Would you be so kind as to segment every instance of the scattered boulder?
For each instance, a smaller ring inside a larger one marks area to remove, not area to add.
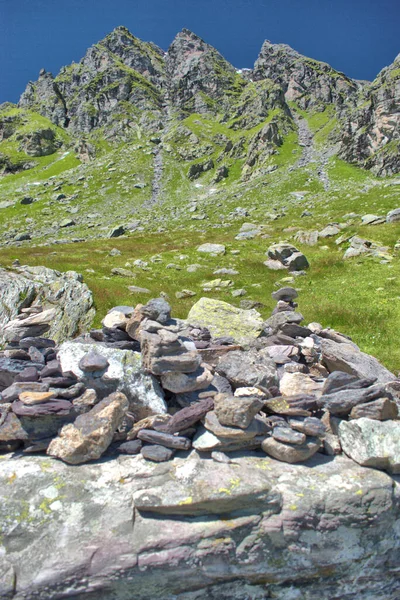
[[[222,301],[204,297],[192,306],[187,318],[188,323],[202,327],[208,327],[214,337],[231,336],[239,343],[245,343],[260,336],[263,327],[263,322],[260,314],[255,309],[247,310],[240,309]]]

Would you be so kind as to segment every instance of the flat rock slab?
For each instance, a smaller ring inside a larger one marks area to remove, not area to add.
[[[306,465],[290,465],[262,455],[231,455],[232,463],[225,464],[199,458],[194,451],[188,457],[176,457],[171,461],[158,464],[138,456],[120,456],[116,459],[72,467],[48,457],[2,457],[0,467],[2,551],[0,555],[1,598],[53,600],[74,596],[81,600],[85,597],[148,600],[150,596],[156,600],[177,597],[187,600],[198,598],[264,598],[276,591],[278,600],[306,593],[311,600],[334,597],[345,583],[347,596],[392,600],[398,598],[399,512],[399,483],[384,472],[361,467],[345,457],[325,458],[318,454]]]
[[[229,336],[233,338],[239,344],[259,337],[263,329],[263,320],[260,314],[254,309],[246,310],[238,308],[222,301],[203,297],[197,303],[193,305],[188,315],[187,320],[189,324],[201,327],[207,327],[214,338]]]

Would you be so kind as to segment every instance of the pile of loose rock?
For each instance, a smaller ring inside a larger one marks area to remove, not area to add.
[[[263,323],[261,335],[236,343],[226,322],[226,335],[213,336],[210,312],[210,330],[202,324],[172,319],[170,305],[162,298],[151,300],[144,306],[114,308],[105,316],[102,327],[57,348],[55,342],[43,337],[35,337],[31,325],[23,329],[25,321],[33,314],[36,326],[43,314],[40,305],[21,315],[21,327],[0,356],[0,451],[45,452],[72,465],[98,459],[106,453],[141,454],[145,459],[158,462],[171,459],[175,453],[194,449],[200,453],[209,453],[217,462],[231,462],[230,452],[257,450],[281,461],[295,463],[308,460],[317,452],[334,455],[344,452],[360,464],[400,472],[400,422],[398,418],[400,382],[375,359],[362,353],[349,338],[315,323],[304,326],[295,301],[298,292],[292,288],[283,288],[271,294],[277,303],[271,317]]]

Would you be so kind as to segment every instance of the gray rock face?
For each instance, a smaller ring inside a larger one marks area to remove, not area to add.
[[[238,351],[229,352],[229,353],[220,360],[217,367],[217,372],[227,378],[234,388],[245,387],[253,387],[259,385],[264,388],[268,388],[278,383],[276,365],[265,351],[250,351],[245,353]]]
[[[169,463],[155,464],[140,457],[120,456],[115,460],[72,467],[46,457],[21,457],[16,460],[7,457],[0,463],[0,483],[2,491],[0,510],[3,551],[0,556],[2,598],[40,597],[44,600],[53,600],[73,594],[82,600],[91,592],[99,600],[113,597],[119,600],[148,600],[150,589],[152,597],[159,600],[176,596],[188,600],[207,596],[214,600],[244,598],[260,599],[271,593],[281,600],[306,594],[310,600],[333,597],[340,588],[341,597],[396,600],[398,589],[396,570],[400,546],[399,523],[399,485],[384,472],[363,468],[346,458],[338,457],[328,461],[317,454],[311,466],[291,465],[260,456],[234,456],[231,464],[200,460],[194,451],[188,458],[176,458]]]
[[[339,428],[339,436],[343,451],[351,458],[362,466],[371,467],[384,470],[394,474],[400,474],[400,421],[380,421],[369,419],[364,417],[349,422],[341,421]]]
[[[19,273],[0,269],[0,343],[4,343],[6,335],[4,328],[7,324],[8,339],[13,336],[14,330],[19,339],[23,321],[14,321],[23,308],[42,305],[44,309],[48,308],[48,319],[32,319],[32,328],[26,326],[24,335],[40,335],[41,330],[50,338],[60,342],[72,337],[89,326],[94,316],[93,301],[92,294],[78,273],[71,271],[62,273],[43,267],[25,267],[18,268]]]

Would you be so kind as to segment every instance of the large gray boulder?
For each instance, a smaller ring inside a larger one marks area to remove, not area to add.
[[[164,399],[164,394],[157,380],[153,375],[144,373],[142,366],[141,353],[107,347],[100,344],[87,344],[75,342],[66,342],[59,348],[58,357],[63,372],[72,371],[79,379],[84,382],[87,388],[95,389],[99,397],[102,398],[116,391],[124,393],[129,401],[130,410],[138,420],[154,414],[165,413],[167,409]],[[93,352],[107,360],[108,364],[107,368],[97,372],[89,371],[84,371],[79,367],[81,359],[91,352]]]
[[[82,276],[72,270],[64,273],[43,267],[35,267],[23,266],[14,271],[0,269],[0,344],[11,338],[14,330],[18,339],[21,323],[16,318],[24,308],[41,305],[44,309],[46,320],[37,326],[48,337],[56,341],[61,342],[76,335],[89,327],[94,317],[93,299],[91,291],[82,281]],[[41,335],[41,333],[30,333],[30,335]]]
[[[246,310],[235,307],[226,302],[214,299],[203,297],[196,303],[192,307],[188,315],[187,320],[188,324],[203,327],[207,327],[214,337],[221,337],[228,336],[232,337],[239,343],[245,343],[257,338],[260,336],[263,329],[263,321],[261,316],[255,309]]]
[[[318,600],[330,598],[377,600],[398,600],[398,558],[400,550],[399,507],[399,484],[384,472],[363,468],[344,457],[328,458],[316,454],[307,465],[291,465],[260,455],[232,455],[232,463],[227,464],[201,459],[193,452],[188,456],[175,458],[167,463],[156,464],[137,456],[121,456],[114,460],[72,467],[49,457],[5,457],[0,463],[0,484],[2,492],[0,507],[1,546],[0,559],[0,597],[5,599],[60,600],[64,598],[113,600],[199,600],[205,598],[216,600],[260,600],[265,598]]]

